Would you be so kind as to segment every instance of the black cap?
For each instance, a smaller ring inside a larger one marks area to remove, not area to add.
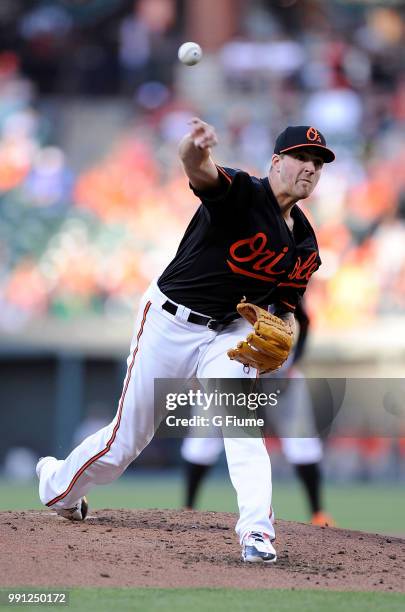
[[[288,126],[277,138],[275,144],[274,153],[276,154],[287,153],[296,149],[301,148],[312,149],[327,163],[331,162],[335,160],[335,155],[332,150],[328,149],[326,146],[326,141],[323,135],[315,128],[311,126]]]

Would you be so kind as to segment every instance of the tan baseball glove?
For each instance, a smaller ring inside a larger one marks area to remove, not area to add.
[[[248,322],[254,326],[254,332],[249,334],[246,339],[238,343],[237,347],[228,351],[227,353],[230,359],[238,361],[244,365],[256,368],[261,374],[278,370],[287,359],[293,343],[293,330],[277,316],[271,314],[262,308],[253,304],[245,302],[242,302],[237,305],[237,310]]]

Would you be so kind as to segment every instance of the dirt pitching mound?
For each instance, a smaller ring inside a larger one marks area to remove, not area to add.
[[[117,510],[105,509],[91,512],[85,523],[71,523],[48,511],[0,512],[0,539],[1,543],[0,572],[2,586],[23,586],[190,587],[279,588],[323,588],[339,590],[365,590],[405,592],[405,539],[333,528],[326,528],[278,520],[276,524],[278,560],[276,564],[245,564],[240,561],[240,548],[234,530],[236,515],[227,513],[163,510]]]

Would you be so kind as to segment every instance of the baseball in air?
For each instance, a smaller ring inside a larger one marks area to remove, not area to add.
[[[186,65],[192,66],[198,63],[202,58],[202,51],[201,46],[194,42],[184,42],[179,48],[178,53],[178,57],[181,62]]]

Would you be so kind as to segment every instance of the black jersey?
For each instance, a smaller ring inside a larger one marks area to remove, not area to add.
[[[303,295],[310,277],[321,263],[315,234],[308,220],[299,207],[295,205],[291,212],[294,222],[293,232],[288,228],[267,178],[259,179],[239,170],[218,167],[222,184],[216,191],[200,192],[191,187],[202,202],[188,226],[174,258],[158,280],[158,286],[168,298],[193,310],[219,320],[231,320],[237,317],[236,304],[245,296],[247,301],[258,305],[281,304],[287,310],[294,312],[299,299]]]

